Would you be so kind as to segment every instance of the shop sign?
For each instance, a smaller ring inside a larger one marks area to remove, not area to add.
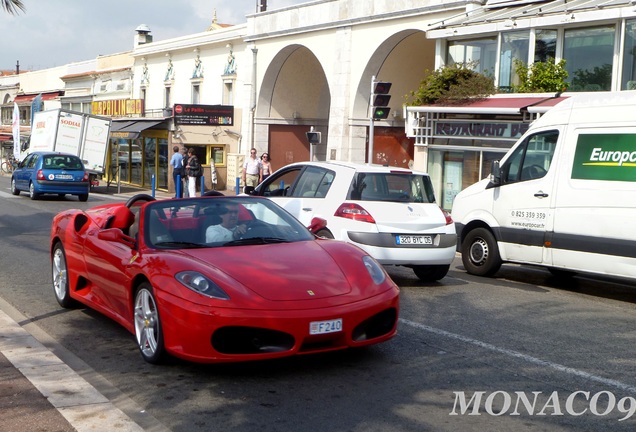
[[[91,105],[91,113],[95,115],[102,115],[112,117],[116,117],[133,116],[138,117],[144,115],[144,108],[143,99],[118,99],[116,100],[93,101]]]
[[[233,125],[233,118],[234,110],[233,106],[223,105],[195,105],[175,104],[173,110],[173,115],[175,124],[182,125],[224,125],[229,126]]]
[[[434,133],[435,137],[453,137],[462,139],[485,138],[516,139],[522,136],[529,128],[529,123],[511,122],[483,122],[461,121],[436,121],[434,127]]]

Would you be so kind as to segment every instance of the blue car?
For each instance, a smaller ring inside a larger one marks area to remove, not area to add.
[[[62,196],[67,194],[77,195],[80,201],[84,202],[88,199],[90,184],[89,177],[80,158],[71,154],[55,152],[33,152],[28,155],[19,165],[12,175],[11,182],[11,191],[13,195],[19,195],[21,191],[28,191],[30,198],[34,200],[43,194],[55,194]]]

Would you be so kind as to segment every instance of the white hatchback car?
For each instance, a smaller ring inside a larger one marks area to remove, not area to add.
[[[327,220],[327,227],[319,235],[352,243],[363,249],[384,265],[400,265],[412,268],[417,276],[424,281],[439,280],[446,275],[455,256],[457,239],[455,227],[449,213],[441,209],[436,203],[432,184],[428,174],[401,168],[374,165],[337,162],[301,162],[288,165],[276,171],[254,190],[252,194],[270,198],[308,226],[313,217],[320,217]]]

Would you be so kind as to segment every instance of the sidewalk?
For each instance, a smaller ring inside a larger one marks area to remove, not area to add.
[[[36,326],[4,300],[0,300],[0,429],[13,432],[47,431],[52,432],[83,431],[105,431],[126,432],[149,431],[166,432],[166,428],[155,419],[141,410],[130,415],[138,417],[137,422],[117,407],[91,384],[56,355],[34,335]],[[126,185],[122,187],[101,185],[94,188],[90,195],[125,201],[130,197],[140,193],[153,195],[152,191]],[[162,191],[155,191],[154,196],[158,199],[172,198],[173,194]],[[236,195],[234,190],[222,190],[224,195]]]
[[[39,430],[52,431],[99,431],[105,429],[124,432],[143,431],[144,429],[133,421],[86,381],[32,336],[7,314],[0,310],[0,420],[3,430],[15,432],[27,432]]]

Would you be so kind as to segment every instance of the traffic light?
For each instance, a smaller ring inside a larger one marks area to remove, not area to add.
[[[373,94],[371,95],[372,107],[372,119],[377,120],[386,119],[389,115],[390,111],[389,102],[391,98],[389,93],[392,83],[378,81],[373,83]]]
[[[313,132],[306,132],[307,139],[310,144],[320,144],[321,142],[321,133],[319,132],[315,132],[311,131]]]

